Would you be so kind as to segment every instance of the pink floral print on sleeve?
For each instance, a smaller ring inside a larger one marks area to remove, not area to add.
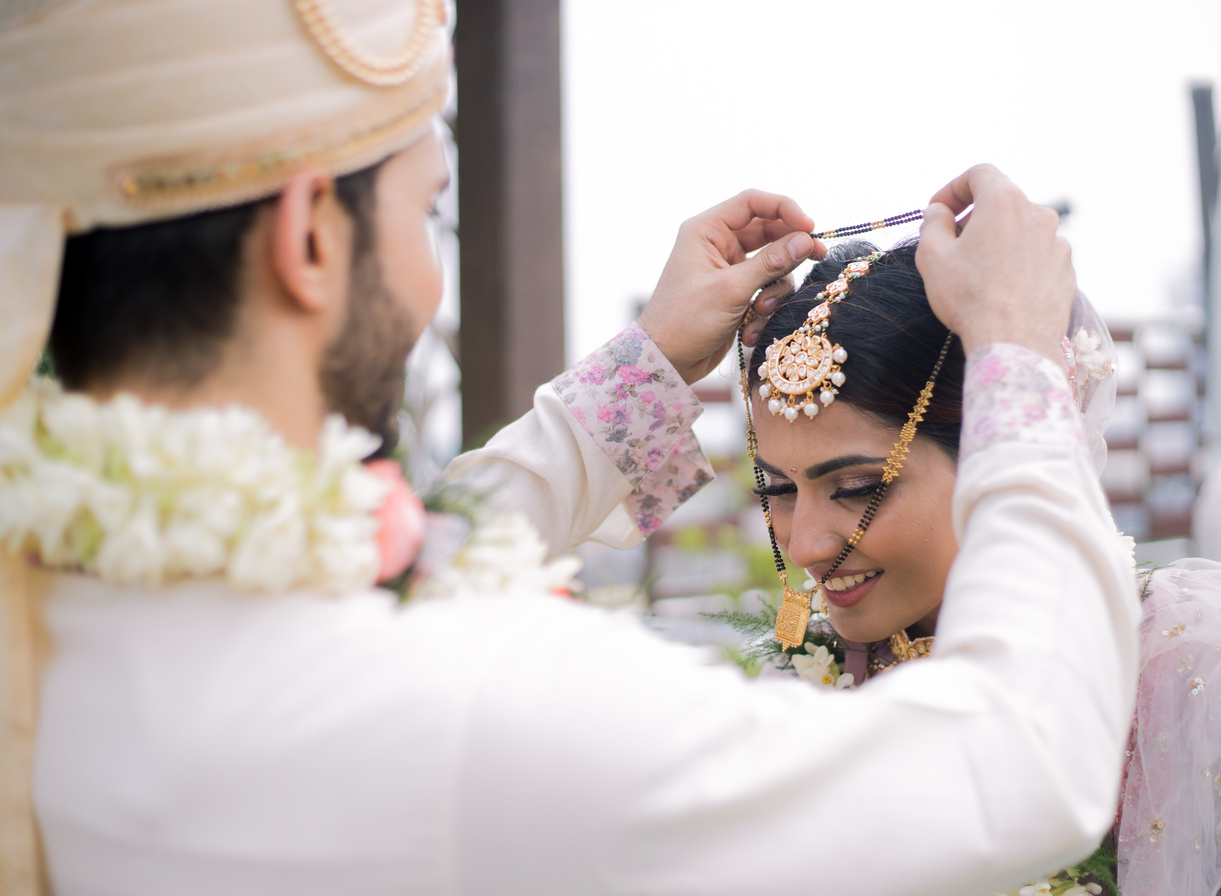
[[[610,341],[552,382],[553,388],[584,429],[589,433],[635,489],[625,503],[644,536],[653,533],[675,509],[713,479],[712,469],[689,428],[702,411],[697,398],[645,332],[635,322]]]
[[[975,350],[967,359],[964,381],[963,416],[960,452],[962,458],[999,442],[1013,441],[1034,444],[1061,444],[1071,440],[1084,447],[1085,439],[1071,389],[1062,369],[1053,362],[1034,351],[1012,344],[994,343]]]

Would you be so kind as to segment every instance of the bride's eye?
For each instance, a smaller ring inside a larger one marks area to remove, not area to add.
[[[763,483],[751,489],[754,494],[761,497],[775,498],[796,493],[796,487],[794,483],[786,479],[774,478],[769,474],[765,473]]]
[[[776,498],[796,493],[796,487],[792,482],[784,481],[780,481],[760,487],[756,487],[752,489],[753,493],[758,496],[763,497]]]
[[[841,480],[836,490],[830,496],[831,500],[849,499],[866,497],[871,495],[877,491],[881,481],[880,477],[875,475],[868,476],[855,476]]]

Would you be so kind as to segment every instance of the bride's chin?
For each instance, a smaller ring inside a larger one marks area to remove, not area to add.
[[[844,614],[838,612],[832,607],[829,614],[829,620],[836,633],[847,640],[859,643],[871,643],[885,640],[895,633],[893,626],[879,625],[868,620],[839,618]]]

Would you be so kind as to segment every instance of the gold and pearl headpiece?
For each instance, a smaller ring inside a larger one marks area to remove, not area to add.
[[[847,352],[843,347],[830,341],[827,334],[831,306],[843,300],[852,281],[865,275],[882,253],[877,251],[846,264],[838,277],[814,297],[820,301],[810,311],[805,322],[793,333],[776,340],[766,349],[765,358],[758,371],[762,382],[759,388],[760,397],[766,400],[769,412],[793,421],[803,412],[807,418],[816,417],[820,405],[829,407],[846,378],[840,366],[847,360]]]

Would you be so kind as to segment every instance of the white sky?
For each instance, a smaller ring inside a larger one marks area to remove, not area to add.
[[[863,221],[924,206],[934,190],[976,161],[993,161],[1039,202],[1070,201],[1073,211],[1063,230],[1073,244],[1080,285],[1106,315],[1125,316],[1167,307],[1198,264],[1200,245],[1195,139],[1189,85],[1198,80],[1221,85],[1221,1],[1165,0],[1159,3],[1030,0],[1026,2],[751,0],[564,0],[565,201],[569,360],[585,355],[632,319],[632,300],[650,293],[682,220],[749,186],[789,193],[825,228]],[[886,230],[876,235],[885,247],[901,234]]]

